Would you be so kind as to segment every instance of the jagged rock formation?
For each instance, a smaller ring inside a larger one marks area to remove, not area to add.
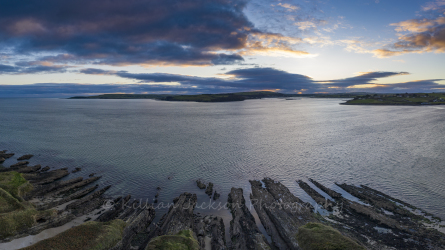
[[[82,170],[80,169],[82,168],[76,167],[75,170],[72,171],[72,173],[76,173]]]
[[[149,235],[148,240],[152,239],[155,237],[163,235],[174,235],[184,230],[191,230],[195,233],[201,249],[207,249],[205,244],[210,244],[211,249],[215,249],[222,250],[226,248],[224,224],[222,219],[216,216],[202,216],[193,213],[197,202],[197,198],[196,194],[184,193],[173,200],[174,205],[170,207],[168,213],[164,214],[163,216]]]
[[[20,161],[27,160],[31,159],[34,155],[30,154],[25,154],[27,155],[24,155],[18,158],[17,160]]]
[[[213,200],[216,200],[220,198],[220,194],[219,193],[218,194],[216,190],[213,195]]]
[[[21,161],[19,162],[14,164],[10,166],[11,169],[18,168],[28,165],[30,163],[27,161]]]
[[[252,180],[250,199],[260,220],[271,240],[269,243],[259,229],[253,216],[246,205],[242,188],[232,188],[228,198],[228,207],[232,215],[229,232],[231,243],[227,244],[225,240],[225,228],[223,219],[217,216],[195,214],[194,210],[197,204],[197,195],[189,193],[183,193],[173,200],[174,204],[158,223],[152,225],[155,215],[155,211],[151,204],[143,206],[129,196],[109,199],[103,196],[109,187],[99,187],[95,182],[101,177],[92,175],[86,179],[80,177],[69,179],[69,171],[65,168],[49,171],[49,166],[42,169],[40,165],[28,166],[29,162],[19,162],[7,168],[0,167],[0,243],[32,234],[36,234],[46,229],[63,225],[79,217],[84,221],[85,215],[91,216],[86,220],[93,220],[99,225],[117,221],[122,227],[120,238],[113,242],[112,250],[136,249],[150,249],[151,243],[175,238],[178,233],[187,231],[189,236],[193,236],[193,244],[195,249],[296,249],[307,248],[307,238],[313,237],[334,243],[334,238],[340,238],[357,249],[364,247],[368,249],[445,249],[445,235],[436,230],[428,228],[424,223],[430,220],[440,220],[427,213],[419,214],[413,212],[416,208],[407,203],[366,186],[356,186],[345,184],[336,184],[345,191],[361,200],[357,202],[345,198],[339,193],[310,178],[310,183],[298,180],[298,186],[303,190],[317,203],[329,212],[327,216],[320,216],[311,204],[304,202],[293,194],[281,183],[268,178],[261,181]],[[215,199],[221,195],[213,190],[213,183],[205,184],[197,180],[198,186]],[[12,187],[5,178],[18,178],[18,185]],[[13,221],[17,211],[27,221]],[[0,150],[0,157],[5,158],[14,155]],[[333,232],[335,237],[322,237]]]
[[[58,169],[42,173],[37,173],[37,172],[25,174],[23,176],[24,178],[34,185],[42,185],[51,183],[68,175],[69,175],[69,173],[66,168],[61,168],[63,169]]]
[[[205,191],[206,194],[210,196],[208,197],[211,197],[213,192],[213,185],[215,185],[211,182],[209,182]]]
[[[183,230],[192,229],[194,225],[194,218],[193,211],[195,207],[197,202],[197,198],[196,194],[184,193],[178,197],[173,200],[174,205],[170,207],[169,212],[162,217],[159,223],[159,227],[157,230],[157,235],[163,235],[168,234],[172,235],[177,233]]]
[[[90,186],[101,177],[92,177],[85,180],[81,177],[65,180],[59,180],[69,175],[67,168],[58,169],[46,172],[50,167],[45,167],[40,173],[41,165],[31,167],[27,166],[28,162],[20,162],[7,168],[3,168],[1,172],[5,173],[12,176],[20,176],[25,184],[33,188],[26,188],[26,192],[20,192],[20,196],[14,197],[6,196],[10,202],[15,201],[13,210],[0,209],[0,212],[5,211],[10,214],[0,214],[0,218],[3,216],[15,216],[11,213],[26,213],[25,215],[29,217],[27,224],[17,227],[16,231],[4,231],[9,234],[0,234],[0,243],[6,242],[32,234],[33,235],[37,234],[47,229],[57,227],[70,222],[78,217],[88,214],[94,211],[102,213],[97,220],[101,222],[107,222],[119,219],[126,223],[122,238],[118,243],[114,249],[127,249],[131,248],[131,241],[135,235],[146,230],[154,218],[155,212],[153,208],[139,208],[133,204],[128,204],[130,196],[123,198],[116,198],[114,206],[106,208],[101,207],[109,201],[103,195],[110,186],[105,187],[95,191],[99,185]],[[5,151],[0,151],[0,154],[5,155]],[[22,222],[17,221],[18,225]],[[8,154],[9,157],[14,154]],[[9,223],[16,223],[12,221]]]
[[[250,249],[254,250],[267,249],[271,249],[268,242],[264,236],[259,230],[255,222],[254,218],[246,206],[245,201],[243,194],[243,190],[240,188],[232,188],[228,196],[228,206],[232,214],[232,219],[230,223],[230,236],[232,243],[231,249],[238,250],[245,250]]]
[[[6,154],[7,150],[2,150],[4,151],[0,151],[0,158],[2,158],[6,159],[10,158],[15,154],[13,153],[7,153]]]
[[[334,206],[336,205],[334,201],[333,203],[332,201],[327,199],[323,196],[313,189],[306,183],[304,181],[298,180],[297,182],[301,188],[313,198],[317,204],[321,205],[323,208],[329,211],[332,211]]]
[[[316,220],[313,215],[311,205],[302,201],[291,193],[288,188],[283,185],[268,178],[262,180],[265,186],[259,181],[250,181],[252,188],[252,193],[250,198],[255,209],[266,231],[270,236],[275,246],[279,249],[299,249],[296,236],[299,227],[309,222],[315,222]]]
[[[196,182],[198,187],[201,189],[206,189],[206,186],[202,181],[198,180]]]
[[[40,172],[44,172],[49,170],[50,168],[51,167],[47,166],[43,168],[42,168]]]
[[[364,186],[359,187],[346,184],[336,184],[349,193],[367,203],[367,205],[365,205],[343,198],[342,195],[330,189],[315,181],[310,179],[310,181],[324,192],[330,195],[337,202],[336,212],[328,217],[330,224],[344,234],[358,241],[369,249],[383,249],[387,248],[404,249],[445,249],[445,235],[435,230],[428,229],[422,222],[426,217],[415,214],[408,210],[414,207],[400,200],[391,197],[374,189]],[[312,191],[307,193],[311,195]]]
[[[195,214],[194,217],[194,227],[193,229],[197,237],[200,247],[200,249],[204,250],[209,248],[217,250],[222,250],[227,249],[225,239],[225,227],[222,218],[215,216],[208,215],[203,217]],[[210,246],[207,246],[208,242]]]

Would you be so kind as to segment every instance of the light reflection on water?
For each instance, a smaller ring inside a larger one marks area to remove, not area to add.
[[[335,182],[357,184],[365,184],[445,218],[445,172],[444,167],[445,153],[445,110],[436,107],[350,106],[339,105],[340,99],[312,99],[302,98],[298,100],[269,99],[227,103],[164,102],[149,100],[77,100],[55,99],[0,99],[0,150],[7,149],[19,156],[26,153],[36,154],[30,164],[43,164],[55,167],[83,167],[82,171],[70,175],[87,177],[91,172],[103,176],[100,185],[114,185],[107,193],[111,195],[122,195],[131,194],[136,198],[153,200],[157,186],[161,187],[159,201],[167,203],[183,192],[198,193],[200,203],[209,200],[203,191],[198,189],[194,181],[199,178],[215,183],[215,187],[224,202],[231,187],[243,187],[247,201],[250,190],[249,179],[272,178],[283,183],[294,193],[306,202],[311,199],[297,186],[296,179],[312,178],[330,187]],[[5,161],[4,166],[14,163],[15,159]],[[230,213],[222,214],[227,217],[230,221]]]

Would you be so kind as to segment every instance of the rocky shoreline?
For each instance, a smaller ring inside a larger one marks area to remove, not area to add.
[[[173,204],[165,214],[157,214],[152,204],[144,205],[132,200],[130,195],[110,199],[104,195],[110,186],[103,187],[95,183],[102,177],[90,174],[88,179],[80,177],[70,179],[70,171],[66,168],[57,169],[43,168],[39,165],[30,166],[28,161],[33,155],[25,155],[18,158],[18,162],[7,167],[0,166],[0,240],[0,249],[10,242],[17,242],[29,235],[36,235],[46,230],[66,225],[79,218],[86,218],[80,226],[109,228],[113,225],[120,225],[117,234],[107,242],[109,247],[96,249],[156,249],[165,244],[185,244],[191,249],[371,249],[445,249],[445,234],[439,231],[441,222],[439,218],[424,212],[405,202],[363,185],[335,184],[341,189],[361,202],[349,200],[341,194],[312,179],[306,180],[295,180],[299,187],[313,199],[314,203],[304,202],[281,183],[268,178],[261,180],[251,180],[250,204],[246,204],[243,189],[234,187],[226,197],[217,192],[212,183],[206,183],[202,180],[197,180],[196,185],[213,200],[220,199],[232,215],[229,227],[228,242],[223,219],[215,215],[203,215],[194,212],[198,202],[196,194],[183,193],[173,200]],[[315,233],[302,234],[319,228],[337,235],[338,242],[329,242],[325,244],[344,244],[342,248],[323,248],[306,242],[320,242],[329,241],[328,237],[315,238]],[[56,237],[45,239],[25,249],[43,249],[65,235],[70,235],[71,228]],[[6,160],[15,154],[0,150],[0,159]],[[259,222],[267,233],[265,235],[259,228]],[[157,223],[153,223],[156,216],[162,217]]]

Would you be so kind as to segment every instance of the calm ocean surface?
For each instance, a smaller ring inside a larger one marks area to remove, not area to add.
[[[294,193],[307,202],[311,200],[298,186],[296,179],[313,178],[330,187],[336,182],[354,184],[365,184],[426,210],[445,219],[445,107],[349,106],[340,105],[341,99],[315,99],[303,98],[296,100],[270,99],[223,103],[168,102],[149,100],[79,100],[57,99],[0,99],[0,150],[6,149],[16,153],[16,157],[5,161],[4,166],[15,163],[18,156],[27,153],[35,154],[30,163],[53,167],[83,167],[81,172],[71,174],[69,178],[96,173],[101,176],[100,185],[114,185],[107,193],[111,195],[122,195],[131,194],[136,198],[152,200],[158,186],[162,187],[159,202],[169,202],[184,191],[197,193],[200,201],[208,201],[203,191],[198,189],[194,181],[198,178],[215,183],[216,190],[222,194],[221,198],[224,202],[231,187],[243,187],[247,196],[250,190],[249,180],[269,177],[282,182]]]

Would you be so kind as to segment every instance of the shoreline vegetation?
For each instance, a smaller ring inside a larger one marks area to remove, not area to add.
[[[179,194],[166,214],[156,214],[155,205],[142,207],[137,200],[131,201],[131,195],[119,197],[106,197],[105,192],[110,187],[100,187],[95,182],[100,178],[90,174],[88,179],[70,177],[71,172],[86,171],[79,168],[70,170],[28,165],[29,161],[21,161],[17,159],[31,159],[32,155],[14,158],[14,154],[3,150],[0,155],[4,162],[19,161],[6,167],[0,163],[0,249],[12,242],[18,243],[27,236],[41,233],[48,229],[59,227],[79,218],[85,218],[80,225],[58,232],[24,248],[36,250],[45,249],[195,249],[301,249],[305,250],[334,249],[443,249],[445,245],[445,236],[441,219],[409,204],[365,185],[335,184],[341,190],[361,201],[356,202],[312,179],[295,181],[317,204],[311,204],[303,201],[280,182],[267,178],[249,181],[251,185],[250,204],[246,204],[242,188],[233,187],[228,195],[217,193],[212,183],[196,179],[196,192],[204,192],[215,200],[225,203],[232,215],[229,227],[229,241],[226,241],[224,220],[219,216],[195,214],[197,195],[190,193]],[[261,232],[254,218],[255,212],[268,237]],[[155,216],[161,218],[158,223],[153,223]],[[158,188],[155,199],[162,190]]]

